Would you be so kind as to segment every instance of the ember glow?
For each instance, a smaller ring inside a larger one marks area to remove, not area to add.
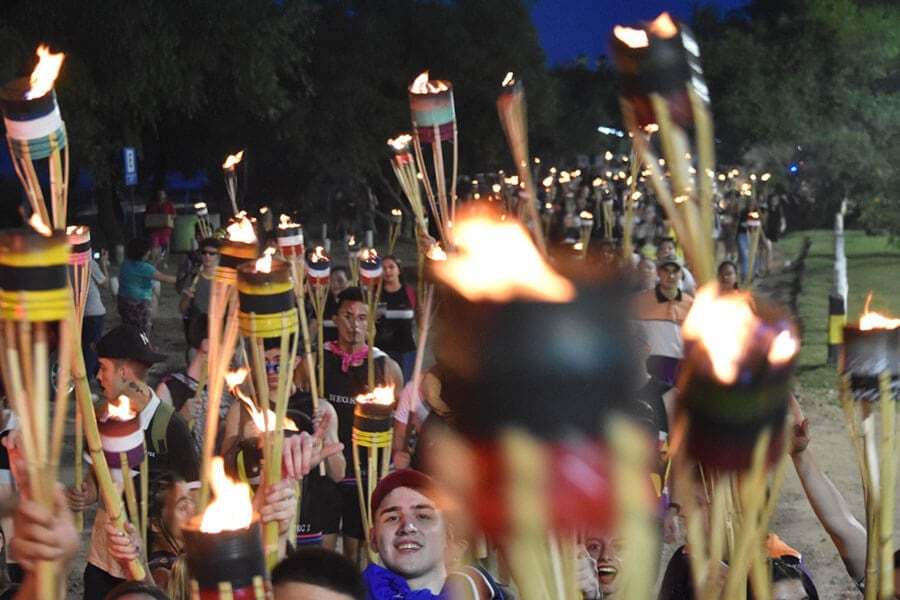
[[[223,458],[219,457],[213,457],[209,475],[212,489],[216,498],[209,504],[202,518],[200,530],[206,533],[218,533],[226,530],[231,531],[248,528],[253,519],[253,511],[249,486],[244,483],[236,483],[225,474]]]
[[[65,53],[50,53],[48,45],[42,45],[37,48],[36,53],[40,60],[30,76],[30,83],[31,87],[25,95],[25,100],[30,100],[43,97],[52,89],[61,67],[62,62],[65,57]]]
[[[28,224],[39,234],[46,237],[50,237],[53,232],[49,225],[44,222],[38,213],[33,213],[28,220]]]
[[[243,211],[236,216],[239,217],[226,228],[227,234],[230,241],[246,243],[256,243],[257,239],[252,222],[246,216]]]
[[[233,170],[242,160],[244,151],[243,150],[236,153],[238,154],[228,155],[225,161],[222,166],[223,169],[228,170]]]
[[[120,421],[128,421],[133,419],[137,416],[137,412],[132,409],[130,399],[127,395],[119,395],[116,403],[109,402],[107,413],[109,419]]]
[[[511,221],[502,222],[487,216],[477,215],[459,221],[454,228],[454,237],[457,253],[444,262],[435,263],[436,276],[471,301],[483,301],[506,302],[517,300],[548,302],[568,302],[574,298],[576,292],[573,284],[550,268],[537,250],[527,232],[519,223]]]
[[[373,392],[356,396],[355,403],[368,404],[377,404],[387,406],[394,404],[394,386],[379,386],[374,388]]]
[[[684,339],[698,342],[706,349],[716,378],[725,385],[735,383],[741,367],[750,350],[761,343],[758,333],[764,325],[754,313],[751,307],[749,295],[745,293],[719,294],[715,285],[708,285],[699,290],[693,305],[684,322],[682,329]],[[780,332],[770,340],[766,354],[771,364],[782,365],[793,359],[799,348],[798,341],[792,332],[786,329]]]
[[[891,330],[900,327],[900,319],[893,318],[884,316],[878,313],[870,312],[869,307],[873,293],[870,291],[867,297],[864,312],[861,316],[859,322],[859,330],[866,331],[877,329]]]
[[[444,81],[438,80],[429,80],[429,71],[424,71],[415,78],[409,89],[411,93],[418,94],[436,94],[448,90],[449,86]]]

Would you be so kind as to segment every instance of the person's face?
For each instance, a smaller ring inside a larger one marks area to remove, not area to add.
[[[383,272],[383,278],[386,283],[396,283],[399,279],[400,271],[396,262],[390,259],[385,259],[382,264]]]
[[[336,296],[342,291],[347,288],[349,282],[346,274],[342,271],[335,271],[330,274],[330,288],[332,293]]]
[[[675,265],[669,264],[658,267],[657,274],[661,288],[669,290],[677,288],[681,278],[681,269]]]
[[[670,241],[664,241],[657,247],[657,256],[660,257],[667,255],[676,253],[676,249],[674,243]]]
[[[218,263],[218,250],[213,247],[204,247],[200,249],[201,262],[204,268],[210,268],[215,267]]]
[[[187,483],[183,481],[178,481],[170,490],[163,511],[163,522],[166,529],[178,543],[183,542],[183,528],[195,513],[195,505],[188,487]]]
[[[638,271],[642,281],[651,281],[655,283],[656,277],[656,268],[653,262],[648,260],[642,260],[638,266]]]
[[[729,264],[730,265],[724,265],[719,271],[717,275],[721,290],[729,290],[733,289],[737,281],[737,273],[733,266]]]
[[[382,501],[375,515],[371,538],[372,546],[380,556],[386,568],[408,580],[423,578],[435,573],[443,568],[445,551],[448,539],[445,521],[442,514],[433,501],[411,488],[399,487],[389,493]]]
[[[114,359],[102,357],[98,359],[99,366],[97,378],[104,392],[107,401],[116,401],[125,379],[122,366]]]
[[[338,330],[339,340],[344,344],[350,346],[356,346],[364,343],[368,324],[368,307],[364,302],[345,302],[341,304],[337,312],[336,325]]]
[[[621,567],[622,549],[622,541],[607,534],[590,534],[586,541],[586,547],[589,554],[597,563],[600,588],[604,595],[613,594],[616,589],[616,578]]]
[[[781,580],[773,584],[772,595],[772,600],[809,600],[809,597],[804,588],[802,581],[798,579],[790,579],[786,580]]]
[[[277,388],[279,377],[281,357],[281,352],[280,348],[273,348],[265,351],[264,355],[267,381],[270,394],[275,392]],[[296,356],[293,367],[296,368],[297,362]]]
[[[285,582],[274,585],[274,600],[354,600],[351,596],[309,583],[289,582]]]

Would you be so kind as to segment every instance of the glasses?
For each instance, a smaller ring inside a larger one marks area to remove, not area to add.
[[[219,253],[217,251],[213,251],[203,250],[205,251],[201,251],[201,255],[208,256],[215,256]]]
[[[265,366],[267,374],[268,373],[278,373],[279,371],[279,363],[277,362],[272,363],[268,362],[267,362]]]

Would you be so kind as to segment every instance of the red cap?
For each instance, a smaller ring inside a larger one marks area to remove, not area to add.
[[[397,488],[404,487],[412,489],[440,505],[443,495],[439,485],[433,478],[419,471],[411,469],[404,469],[391,472],[380,481],[374,490],[370,499],[371,513],[375,514],[385,497]]]

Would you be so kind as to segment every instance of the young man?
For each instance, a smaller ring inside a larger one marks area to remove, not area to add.
[[[683,356],[681,326],[693,302],[693,297],[679,289],[682,273],[682,265],[675,255],[669,254],[661,257],[657,262],[657,274],[660,282],[653,288],[637,294],[634,298],[634,315],[638,322],[645,329],[650,346],[650,355],[647,360],[648,373],[674,386],[678,367]]]
[[[367,365],[369,349],[366,342],[368,323],[368,307],[364,301],[359,288],[349,288],[340,293],[335,320],[338,331],[338,341],[325,343],[324,362],[324,379],[325,397],[335,410],[337,418],[338,440],[344,444],[344,455],[348,469],[346,477],[337,490],[331,489],[333,509],[323,523],[325,548],[335,548],[338,523],[342,522],[344,554],[360,567],[364,564],[364,533],[353,466],[352,431],[353,415],[357,396],[368,392],[368,370]],[[375,368],[375,386],[393,386],[395,398],[403,387],[403,378],[399,365],[378,348],[373,348]],[[366,473],[366,462],[360,461],[360,471]]]
[[[272,582],[275,600],[366,600],[367,596],[366,585],[359,573],[351,562],[336,552],[320,548],[311,547],[299,549],[280,562],[272,572]]]
[[[102,337],[97,346],[99,361],[98,379],[102,387],[107,402],[116,402],[120,394],[127,394],[138,406],[140,422],[145,434],[149,472],[151,476],[165,470],[175,471],[191,484],[199,482],[199,460],[187,424],[176,414],[171,406],[162,404],[155,392],[144,382],[150,366],[165,359],[165,355],[155,352],[151,346],[147,335],[132,325],[125,324],[115,328]],[[100,506],[95,517],[84,580],[85,598],[102,598],[126,577],[124,571],[109,551],[105,526],[108,521],[107,512]],[[69,487],[67,494],[70,508],[75,511],[82,510],[97,501],[98,493],[96,481],[92,471],[79,489]],[[86,453],[86,459],[90,464],[90,457]]]

